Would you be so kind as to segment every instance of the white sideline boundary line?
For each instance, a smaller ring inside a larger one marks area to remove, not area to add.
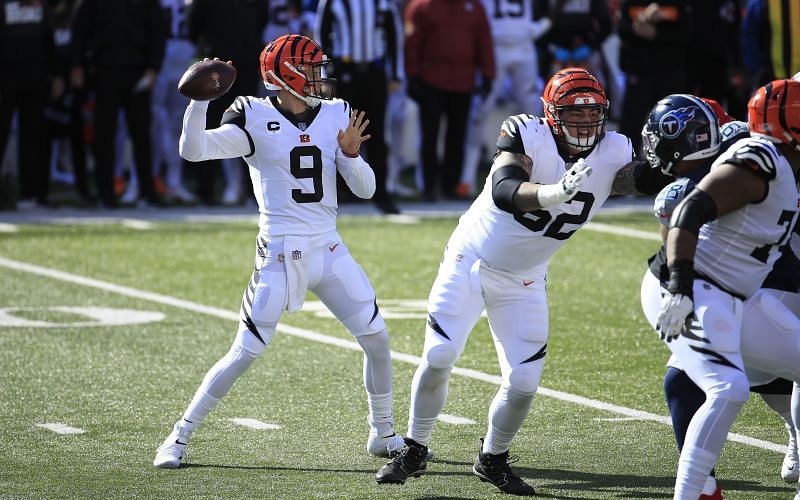
[[[259,420],[251,418],[231,418],[229,420],[238,425],[250,428],[257,430],[277,430],[281,429],[281,426],[277,424],[263,422]]]
[[[115,284],[54,269],[0,257],[0,266],[49,278],[100,289],[126,296],[158,303],[234,321],[240,321],[238,312],[203,305],[195,302]],[[630,408],[543,387],[539,387],[538,394],[568,402],[633,418],[671,425],[671,421],[668,417]],[[279,323],[276,329],[287,334],[313,341],[361,352],[361,347],[357,342],[334,337],[305,329]],[[729,433],[728,440],[784,454],[785,446],[735,433]],[[470,369],[455,367],[453,373],[466,377],[500,386],[501,377]],[[392,351],[391,355],[394,360],[416,365],[422,361],[418,356]]]
[[[442,413],[436,418],[442,422],[454,425],[473,425],[477,423],[477,422],[471,419],[463,417]]]

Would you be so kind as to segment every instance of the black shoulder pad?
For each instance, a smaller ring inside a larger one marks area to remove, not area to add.
[[[748,141],[734,151],[732,155],[726,160],[726,163],[749,170],[765,180],[769,182],[776,177],[778,159],[774,150],[767,145],[756,141]]]
[[[520,132],[520,127],[526,126],[520,116],[511,116],[503,122],[499,136],[497,140],[497,149],[501,151],[505,151],[522,154],[526,154]]]

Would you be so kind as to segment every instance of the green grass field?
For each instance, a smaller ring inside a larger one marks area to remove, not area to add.
[[[345,343],[351,336],[334,320],[313,310],[315,298],[309,295],[310,310],[282,318],[291,331],[279,331],[268,350],[202,425],[189,448],[189,465],[177,470],[158,470],[151,465],[155,450],[184,409],[208,368],[227,351],[236,329],[239,302],[252,268],[256,227],[251,223],[199,224],[157,222],[147,231],[116,225],[22,225],[18,233],[0,234],[0,263],[0,309],[17,308],[0,317],[0,497],[299,498],[488,498],[500,495],[472,475],[471,466],[486,425],[487,410],[497,386],[479,378],[454,374],[445,413],[476,422],[464,425],[438,423],[431,446],[436,454],[427,475],[400,486],[377,486],[372,475],[385,461],[366,455],[366,402],[361,382],[361,353]],[[639,306],[639,286],[647,257],[658,248],[657,241],[586,230],[579,231],[552,261],[549,278],[551,330],[542,390],[512,449],[518,471],[546,498],[670,498],[678,454],[669,425],[549,396],[551,390],[662,416],[667,414],[661,387],[668,351],[646,324]],[[424,302],[455,219],[427,219],[403,225],[379,218],[342,217],[338,225],[346,243],[370,277],[385,312],[395,352],[419,356],[424,333]],[[781,451],[730,441],[716,469],[727,499],[792,498],[795,488],[780,481]],[[744,409],[732,432],[784,446],[787,433],[778,418],[755,395]],[[88,318],[58,306],[124,309],[162,313],[161,321],[122,325],[77,326]],[[485,319],[475,329],[458,366],[494,376],[500,373]],[[395,363],[395,414],[399,433],[405,430],[413,364],[398,359]],[[655,233],[652,215],[599,216],[595,221]],[[281,429],[256,430],[232,422],[239,417],[277,424]],[[86,431],[80,434],[59,434],[36,425],[56,422]],[[10,326],[3,318],[62,324],[58,327]],[[41,267],[26,269],[15,261]]]

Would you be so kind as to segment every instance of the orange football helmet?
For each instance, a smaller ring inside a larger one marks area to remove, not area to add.
[[[302,35],[290,34],[279,37],[265,47],[260,56],[260,65],[263,82],[268,91],[274,93],[283,89],[302,100],[312,107],[319,105],[321,99],[332,99],[335,94],[335,79],[327,77],[327,67],[330,63],[319,45],[311,39]]]
[[[785,143],[800,153],[800,81],[792,80],[775,80],[756,90],[748,104],[748,122],[751,132],[762,136],[773,142]]]
[[[589,150],[596,145],[605,133],[609,105],[604,88],[595,77],[584,68],[574,67],[569,67],[560,70],[547,82],[542,98],[544,109],[545,117],[556,138],[581,151]],[[599,119],[592,122],[566,122],[561,116],[562,112],[573,107],[588,108],[594,108],[600,111]],[[594,133],[587,137],[575,137],[570,134],[568,127],[594,127]]]

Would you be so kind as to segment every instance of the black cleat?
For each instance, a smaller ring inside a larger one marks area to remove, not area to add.
[[[393,459],[385,465],[376,473],[375,477],[377,484],[402,484],[410,477],[419,478],[425,471],[427,466],[428,448],[415,442],[409,438],[405,438],[405,445]]]
[[[473,467],[474,474],[479,477],[481,481],[491,483],[504,493],[521,496],[532,496],[536,494],[534,488],[528,484],[524,482],[521,478],[514,474],[509,464],[515,462],[517,459],[510,459],[508,451],[495,455],[480,451]]]

